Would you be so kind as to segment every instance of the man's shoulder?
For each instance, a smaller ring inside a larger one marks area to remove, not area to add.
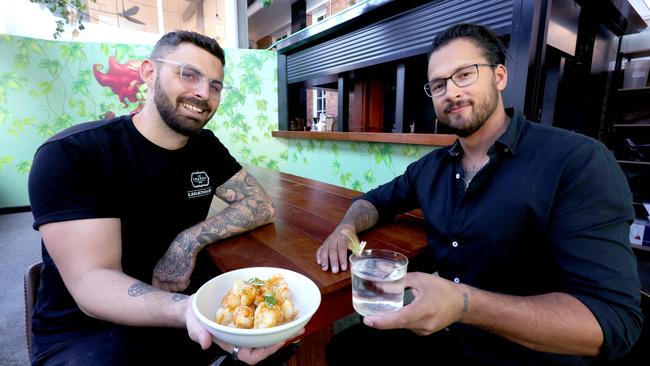
[[[130,120],[130,116],[123,116],[110,119],[108,119],[85,122],[72,126],[50,137],[42,146],[58,142],[61,143],[73,140],[78,142],[83,141],[87,138],[91,138],[95,141],[100,136],[108,134],[110,129],[121,129],[126,127],[125,123]]]
[[[569,154],[581,151],[597,149],[607,149],[601,142],[593,138],[580,133],[556,127],[530,121],[526,121],[527,125],[526,133],[523,138],[526,144],[532,143],[536,145],[543,146],[545,150],[561,152]]]
[[[414,162],[412,164],[420,165],[425,166],[432,164],[437,164],[446,158],[450,156],[450,151],[453,145],[439,147],[435,148],[418,159]]]

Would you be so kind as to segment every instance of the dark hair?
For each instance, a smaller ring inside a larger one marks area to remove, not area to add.
[[[428,55],[428,60],[432,53],[454,40],[459,39],[467,39],[473,42],[483,50],[484,57],[492,64],[501,64],[505,65],[506,49],[504,44],[492,30],[484,26],[468,23],[453,25],[437,35],[433,40]]]
[[[151,59],[163,58],[169,53],[173,51],[176,47],[182,43],[191,43],[207,51],[212,54],[220,60],[223,66],[225,66],[225,55],[223,50],[215,39],[209,37],[192,31],[177,31],[167,33],[160,38],[154,47],[151,54]]]

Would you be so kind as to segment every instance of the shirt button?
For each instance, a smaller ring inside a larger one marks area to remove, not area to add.
[[[457,241],[453,241],[452,244],[452,246],[455,248],[459,246],[457,245],[459,245]]]
[[[457,277],[453,279],[454,284],[455,283],[459,283],[460,281],[461,280]]]
[[[456,179],[460,179],[460,175],[458,172],[455,176]]]

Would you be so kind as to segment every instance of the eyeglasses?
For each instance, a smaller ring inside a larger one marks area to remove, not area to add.
[[[450,76],[446,78],[434,79],[423,86],[426,95],[430,97],[437,97],[443,95],[446,91],[447,80],[451,80],[457,87],[465,87],[474,83],[479,77],[479,66],[484,66],[495,67],[499,64],[482,64],[474,64],[463,68],[455,72]]]
[[[208,81],[210,97],[217,98],[219,99],[224,89],[227,89],[221,80],[215,79],[207,79],[203,73],[193,66],[191,65],[170,60],[157,58],[156,61],[178,66],[179,71],[178,72],[182,83],[189,88],[193,89],[193,90],[198,88],[203,84],[204,80]]]

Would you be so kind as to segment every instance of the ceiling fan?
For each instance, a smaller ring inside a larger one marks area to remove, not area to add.
[[[124,0],[121,0],[122,6],[122,11],[115,14],[118,16],[118,27],[119,25],[119,17],[123,17],[124,18],[128,21],[136,24],[145,25],[145,23],[133,17],[135,15],[139,12],[139,6],[135,5],[130,7],[129,9],[125,9],[125,7]],[[117,0],[116,1],[116,10],[117,8]]]
[[[186,22],[190,20],[196,13],[196,27],[201,31],[199,32],[204,33],[204,23],[203,19],[204,17],[203,4],[204,0],[185,0],[190,2],[185,9],[182,15],[182,21]]]
[[[116,15],[117,17],[117,24],[119,28],[120,17],[121,17],[132,23],[143,25],[147,25],[145,23],[134,17],[140,10],[139,6],[135,5],[125,10],[124,0],[122,0],[122,12],[112,12],[104,10],[100,8],[94,10],[107,14]],[[115,9],[118,10],[118,2],[119,1],[115,0]]]
[[[123,8],[123,12],[117,13],[117,15],[122,17],[131,22],[136,24],[145,25],[145,23],[133,17],[135,15],[139,12],[139,6],[135,5],[127,9]]]

